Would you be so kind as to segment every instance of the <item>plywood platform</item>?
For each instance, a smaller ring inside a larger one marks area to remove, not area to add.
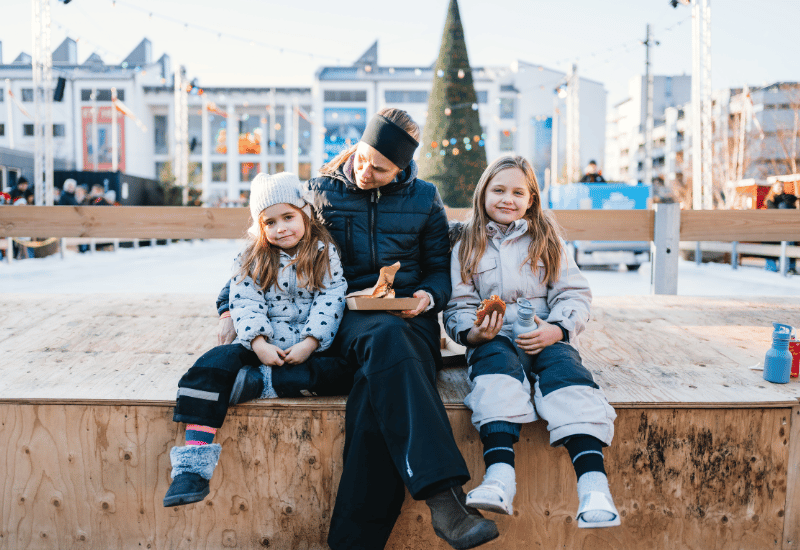
[[[0,295],[0,402],[50,403],[57,402],[89,404],[117,402],[128,405],[173,405],[178,380],[199,356],[216,344],[215,296],[111,294],[95,295]],[[579,339],[580,353],[615,407],[717,407],[785,406],[795,403],[800,396],[800,384],[795,379],[786,387],[767,383],[750,367],[761,362],[771,342],[772,320],[800,327],[800,298],[729,299],[666,296],[596,297],[589,326]],[[467,386],[463,369],[442,371],[440,390],[446,404],[461,409]],[[257,407],[345,408],[343,398],[313,398],[259,403]]]
[[[217,436],[224,450],[206,501],[193,506],[165,509],[160,504],[169,482],[169,447],[182,442],[180,428],[170,421],[177,381],[194,360],[215,343],[214,296],[100,295],[0,295],[0,549],[219,548],[323,548],[339,477],[344,436],[344,397],[262,401],[235,407]],[[546,548],[682,548],[701,549],[800,548],[800,495],[797,490],[800,455],[800,382],[774,386],[748,367],[761,362],[770,342],[772,320],[800,326],[800,298],[731,299],[639,296],[595,299],[593,319],[580,341],[581,353],[618,412],[615,441],[605,454],[614,498],[623,518],[622,527],[604,530],[578,530],[573,519],[577,504],[574,474],[564,449],[550,449],[542,422],[525,426],[517,450],[518,491],[513,518],[496,516],[502,536],[485,549]],[[463,369],[448,369],[441,372],[439,387],[460,447],[473,474],[472,488],[483,474],[480,443],[462,401],[467,389]],[[389,548],[450,548],[433,535],[426,505],[407,499]]]

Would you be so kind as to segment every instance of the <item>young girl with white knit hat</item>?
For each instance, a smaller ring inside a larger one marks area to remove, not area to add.
[[[342,359],[320,354],[331,345],[343,313],[347,286],[338,254],[331,236],[313,214],[310,205],[302,198],[300,180],[292,173],[256,176],[251,185],[250,206],[253,221],[245,248],[236,258],[230,288],[230,310],[237,336],[233,344],[218,346],[200,357],[180,380],[173,421],[186,423],[186,445],[173,447],[170,453],[173,481],[164,499],[164,507],[200,502],[210,492],[209,484],[222,447],[212,441],[223,422],[229,406],[258,398],[347,393],[347,379],[341,376]],[[272,383],[278,370],[285,371],[281,384]]]

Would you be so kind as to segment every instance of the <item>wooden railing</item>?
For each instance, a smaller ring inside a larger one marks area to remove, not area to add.
[[[653,247],[654,279],[652,293],[674,294],[677,289],[677,266],[680,241],[716,241],[727,242],[800,241],[800,210],[706,211],[680,211],[677,204],[656,204],[654,210],[557,210],[553,211],[568,240],[627,241],[652,241]],[[186,239],[243,238],[249,222],[249,208],[130,207],[0,206],[0,237],[82,237],[132,239],[148,239],[159,238]],[[467,212],[463,209],[448,209],[449,218],[463,220]]]

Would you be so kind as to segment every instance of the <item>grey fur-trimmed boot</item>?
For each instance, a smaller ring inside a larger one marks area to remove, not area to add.
[[[169,507],[189,504],[203,500],[210,492],[209,483],[219,458],[221,450],[221,445],[217,444],[195,445],[173,447],[170,451],[170,459],[172,466],[171,476],[173,480],[164,498],[163,505]]]

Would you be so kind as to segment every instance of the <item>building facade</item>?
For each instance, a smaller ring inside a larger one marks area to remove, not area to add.
[[[433,73],[432,67],[388,67],[379,65],[377,42],[351,66],[319,68],[310,87],[203,87],[186,77],[176,92],[174,68],[168,55],[152,60],[152,45],[146,38],[118,65],[108,65],[95,53],[79,64],[76,42],[68,37],[53,53],[53,78],[64,78],[63,97],[53,103],[54,156],[59,167],[81,170],[111,170],[112,156],[116,150],[119,170],[134,176],[170,181],[176,149],[182,139],[188,152],[190,186],[201,190],[205,204],[235,203],[249,188],[250,179],[260,171],[295,171],[303,179],[310,178],[323,163],[361,136],[368,118],[381,107],[400,107],[424,127]],[[563,100],[554,92],[566,82],[565,73],[520,61],[507,66],[473,68],[479,111],[488,161],[504,154],[517,153],[531,160],[541,181],[554,164],[558,176],[564,178],[566,151],[566,111]],[[33,86],[30,55],[22,53],[10,64],[0,63],[0,147],[34,152],[33,122],[26,113],[33,112]],[[606,92],[601,83],[580,78],[580,157],[582,165],[595,158],[601,165],[605,156]],[[133,118],[117,113],[117,147],[112,146],[112,89]],[[176,113],[183,111],[181,100],[186,101],[186,127],[182,127]],[[11,186],[9,177],[3,178],[4,186]],[[558,144],[555,156],[552,150],[554,139]]]

